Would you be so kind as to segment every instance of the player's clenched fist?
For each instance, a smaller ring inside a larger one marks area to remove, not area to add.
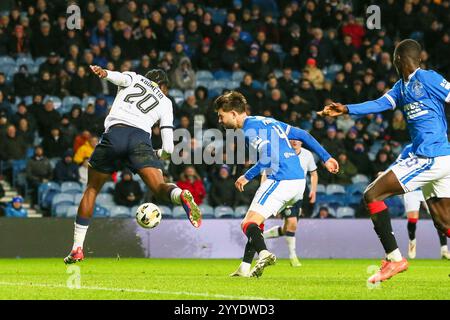
[[[105,78],[107,75],[107,74],[106,70],[105,70],[99,66],[94,65],[90,65],[90,69],[99,77],[101,78]]]
[[[333,158],[331,158],[327,160],[324,165],[329,172],[334,174],[338,173],[339,169],[339,165],[337,161]]]
[[[246,176],[242,175],[236,180],[235,185],[238,191],[242,192],[244,191],[244,187],[249,181],[244,177]]]
[[[335,117],[348,113],[348,110],[346,106],[340,103],[334,103],[334,102],[330,104],[326,106],[325,106],[323,110],[319,112],[316,113],[320,116],[326,117],[325,116]]]

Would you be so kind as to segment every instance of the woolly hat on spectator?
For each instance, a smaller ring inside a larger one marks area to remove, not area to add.
[[[313,58],[309,58],[308,60],[307,58],[306,65],[311,66],[316,66],[316,60]]]
[[[20,196],[15,196],[12,200],[13,203],[18,203],[16,202],[22,203],[24,202],[23,198]]]
[[[226,170],[228,173],[229,175],[231,171],[231,169],[228,165],[224,164],[220,167],[220,170]]]

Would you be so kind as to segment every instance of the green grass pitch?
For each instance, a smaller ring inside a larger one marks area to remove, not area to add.
[[[227,276],[238,266],[239,260],[151,259],[122,259],[90,258],[74,266],[79,267],[81,289],[68,289],[67,284],[76,285],[77,268],[67,268],[60,259],[0,259],[0,299],[189,299],[348,299],[450,299],[450,262],[439,260],[421,260],[411,261],[409,270],[374,288],[368,288],[366,280],[369,275],[370,266],[377,266],[380,261],[370,260],[302,260],[303,266],[298,268],[292,268],[287,260],[279,260],[275,266],[267,267],[262,278],[231,278]]]

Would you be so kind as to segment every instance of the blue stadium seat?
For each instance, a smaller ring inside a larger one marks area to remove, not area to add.
[[[75,205],[78,205],[80,203],[83,196],[83,193],[76,193],[78,194],[74,194],[74,201]]]
[[[46,97],[45,95],[44,101],[43,99],[44,104],[48,101],[50,100],[53,101],[54,106],[55,110],[57,110],[61,108],[62,104],[62,102],[60,98],[56,96],[51,96],[47,95]]]
[[[54,182],[47,182],[39,185],[38,190],[38,201],[42,200],[42,197],[45,192],[49,190],[55,190],[59,192],[60,192],[60,186],[58,183]]]
[[[186,99],[190,96],[194,96],[195,95],[195,91],[193,90],[186,90],[184,93],[184,99]]]
[[[101,193],[110,193],[114,192],[115,187],[115,183],[113,181],[109,181],[105,183],[101,191]]]
[[[58,217],[65,217],[69,209],[70,206],[71,208],[71,205],[65,204],[58,204],[57,206],[56,204],[55,210],[52,214],[53,216]]]
[[[369,179],[366,175],[361,174],[357,174],[352,178],[352,182],[353,184],[360,183],[364,183],[369,184],[370,180]]]
[[[234,216],[234,212],[233,208],[226,206],[219,206],[215,208],[214,213],[215,218],[233,218]]]
[[[354,183],[356,184],[352,184],[346,187],[346,190],[347,194],[351,195],[355,195],[357,194],[362,195],[367,186],[367,184],[365,183]]]
[[[345,199],[346,205],[356,205],[360,203],[361,203],[362,199],[362,194],[347,194]]]
[[[94,211],[93,216],[97,218],[106,218],[110,216],[111,212],[106,208],[102,206],[98,205],[96,205],[94,209]]]
[[[224,80],[214,80],[210,82],[209,81],[208,88],[210,90],[214,89],[218,89],[223,90],[221,89],[226,88],[228,81]]]
[[[326,195],[326,201],[330,204],[336,206],[345,206],[347,202],[347,198],[346,194],[332,194],[330,195]]]
[[[200,80],[205,81],[209,81],[214,80],[214,76],[213,75],[210,71],[204,70],[200,70],[196,72],[196,78],[198,82]]]
[[[179,219],[186,218],[186,213],[182,206],[177,206],[173,208],[172,212],[175,219]]]
[[[47,57],[43,56],[44,57],[38,57],[35,59],[35,63],[38,67],[39,66],[45,62],[47,61]]]
[[[329,184],[326,188],[326,194],[330,195],[335,194],[344,194],[346,193],[345,189],[346,188],[341,185],[335,184]]]
[[[203,80],[203,79],[201,80],[197,79],[196,82],[196,87],[203,87],[207,88],[209,84],[209,82],[212,80]]]
[[[211,206],[204,204],[203,204],[199,206],[202,213],[203,218],[209,219],[210,218],[214,218],[215,214],[214,208],[211,207]]]
[[[23,97],[22,102],[24,102],[28,107],[28,105],[32,104],[33,100],[33,96],[30,95],[28,96]]]
[[[16,63],[16,62],[12,57],[8,56],[0,56],[0,65],[15,65]]]
[[[132,217],[131,213],[129,208],[124,206],[114,206],[110,212],[110,217],[113,218],[128,218]]]
[[[97,204],[102,205],[110,205],[114,206],[115,204],[113,198],[114,197],[110,194],[104,193],[99,193],[97,197]]]
[[[336,217],[339,218],[354,218],[355,214],[355,210],[353,208],[349,207],[341,207],[336,210]]]
[[[73,218],[77,216],[78,206],[69,206],[66,213],[65,217],[68,218]]]
[[[210,98],[214,98],[221,95],[222,93],[222,89],[218,88],[214,88],[212,89],[208,88],[208,97]]]
[[[253,89],[257,90],[262,89],[263,89],[263,85],[260,81],[254,80],[253,79],[252,85]]]
[[[211,13],[212,19],[214,24],[218,24],[223,25],[226,19],[227,12],[225,9],[207,8],[207,11]]]
[[[182,91],[178,89],[170,89],[169,92],[169,96],[172,96],[174,98],[180,97],[184,97],[184,95]]]
[[[88,104],[94,104],[95,106],[96,98],[95,96],[86,96],[88,97],[84,97],[81,101],[81,105],[84,110],[86,108]]]
[[[74,195],[70,194],[62,193],[58,193],[54,197],[53,196],[51,208],[52,206],[52,212],[54,212],[56,205],[60,205],[64,204],[69,205],[74,205]]]
[[[231,79],[232,81],[236,81],[240,82],[244,80],[243,79],[246,73],[243,71],[234,71],[232,74]]]
[[[325,185],[321,184],[318,184],[317,187],[316,193],[319,194],[324,194],[326,193],[326,189]]]
[[[34,60],[30,57],[28,56],[24,56],[22,57],[18,57],[15,62],[18,67],[22,66],[20,65],[25,65],[29,68],[31,67],[29,66],[34,66],[35,64]]]
[[[241,218],[245,217],[246,214],[248,210],[248,206],[237,206],[234,211],[234,217],[237,218]]]
[[[63,98],[62,103],[62,107],[66,110],[68,110],[69,112],[73,105],[78,104],[78,105],[82,105],[82,101],[78,97],[74,96],[67,96]]]
[[[162,215],[163,218],[173,218],[173,216],[172,209],[170,207],[162,205],[158,205],[159,209],[160,208]],[[134,213],[136,211],[132,211],[134,215]]]
[[[63,182],[61,185],[61,192],[64,193],[69,193],[73,194],[80,193],[83,191],[81,185],[77,182]]]
[[[218,70],[214,72],[213,73],[214,79],[217,80],[225,80],[230,81],[232,78],[232,73],[229,71],[222,70]]]
[[[240,82],[238,81],[230,81],[226,86],[227,89],[232,89],[232,90],[236,89],[240,87]]]

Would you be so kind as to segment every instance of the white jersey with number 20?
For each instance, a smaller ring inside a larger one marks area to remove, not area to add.
[[[159,120],[161,129],[166,128],[173,128],[173,109],[171,100],[164,95],[156,83],[140,75],[133,72],[123,72],[123,73],[107,71],[108,74],[106,79],[119,86],[118,91],[110,111],[105,120],[104,126],[106,132],[112,126],[118,124],[124,124],[130,126],[139,128],[147,132],[151,135],[153,125]]]

